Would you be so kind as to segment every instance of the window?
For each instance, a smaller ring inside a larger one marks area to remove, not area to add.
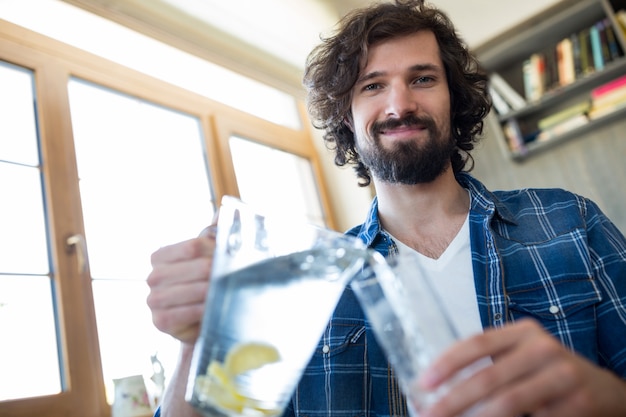
[[[179,345],[149,325],[151,320],[145,301],[148,291],[145,279],[150,271],[150,254],[161,246],[193,237],[212,220],[215,205],[206,167],[201,126],[197,118],[80,80],[72,79],[69,84],[69,96],[82,208],[104,377],[109,399],[113,398],[113,379],[145,374],[149,384],[151,367],[150,356],[154,353],[166,369],[173,370]],[[148,387],[158,392],[159,387]]]
[[[0,368],[2,372],[0,379],[0,401],[36,395],[49,395],[61,392],[60,352],[55,329],[54,282],[48,259],[48,249],[39,155],[32,72],[15,66],[0,63],[0,187],[3,202],[0,206],[0,330],[3,341],[0,345]],[[26,363],[30,369],[36,369],[39,377],[33,378],[31,373],[23,371]]]
[[[314,172],[310,161],[300,156],[265,145],[237,136],[231,136],[229,142],[241,199],[269,213],[282,212],[299,220],[321,226],[325,226],[325,221],[315,185]],[[263,186],[272,183],[271,187]]]
[[[45,408],[50,414],[74,417],[108,415],[112,378],[150,372],[150,356],[158,353],[167,377],[171,374],[178,346],[171,338],[154,331],[145,302],[150,253],[160,246],[195,236],[211,220],[214,208],[224,194],[239,196],[239,189],[248,189],[240,167],[235,175],[233,153],[244,161],[255,145],[272,155],[271,160],[259,159],[256,164],[291,164],[294,173],[301,175],[306,196],[307,216],[332,228],[319,178],[318,160],[306,131],[223,105],[198,93],[85,52],[0,19],[0,163],[0,193],[7,203],[0,206],[0,331],[8,336],[0,347],[0,415],[32,415]],[[254,186],[266,190],[258,195],[277,196],[275,183],[267,177]],[[15,367],[17,354],[23,354],[30,369],[37,369],[37,379]],[[231,154],[230,137],[248,141],[235,144]]]

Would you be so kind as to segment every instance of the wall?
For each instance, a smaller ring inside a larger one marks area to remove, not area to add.
[[[594,200],[622,231],[626,234],[626,117],[613,123],[604,125],[590,133],[555,146],[520,163],[507,159],[497,141],[501,139],[488,127],[485,136],[478,148],[473,154],[477,165],[472,173],[491,189],[508,189],[528,187],[558,187],[572,191]]]
[[[331,208],[335,216],[337,230],[342,232],[356,225],[361,223],[365,220],[372,198],[372,194],[370,188],[362,188],[357,185],[357,178],[351,166],[347,167],[337,167],[334,163],[334,152],[329,151],[325,146],[322,136],[321,131],[311,128],[313,141],[319,155],[322,166],[324,178],[329,195]]]

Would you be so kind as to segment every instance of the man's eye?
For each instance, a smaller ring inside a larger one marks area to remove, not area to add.
[[[375,90],[380,88],[380,84],[376,83],[372,83],[374,84],[369,84],[363,87],[364,91],[368,91]]]
[[[417,77],[414,81],[415,84],[419,84],[432,83],[434,80],[434,78],[430,76],[419,76],[421,77]]]

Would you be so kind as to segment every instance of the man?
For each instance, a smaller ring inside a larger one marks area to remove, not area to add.
[[[386,256],[393,256],[400,251],[415,251],[434,279],[443,283],[445,302],[464,314],[466,338],[446,351],[421,378],[422,389],[434,389],[473,361],[489,356],[494,363],[454,388],[421,416],[458,416],[480,401],[480,416],[626,416],[626,239],[590,200],[561,190],[525,190],[492,193],[464,171],[490,105],[485,85],[487,80],[456,34],[446,15],[416,0],[377,5],[347,15],[334,35],[328,38],[309,55],[305,77],[310,114],[316,126],[325,130],[324,140],[336,151],[335,161],[338,165],[353,164],[363,186],[373,181],[377,194],[365,223],[349,231]],[[392,372],[375,340],[351,291],[346,289],[324,337],[334,343],[314,355],[285,415],[301,416],[406,415],[406,408]],[[197,336],[211,262],[213,239],[202,237],[158,250],[152,259],[154,269],[147,281],[152,289],[148,300],[156,327],[182,340],[181,360],[163,402],[162,416],[195,415],[182,398],[193,344]]]

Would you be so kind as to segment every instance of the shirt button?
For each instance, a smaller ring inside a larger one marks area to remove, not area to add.
[[[502,314],[500,313],[498,313],[494,315],[494,320],[499,321],[502,319]]]
[[[560,308],[558,307],[559,306],[553,305],[549,307],[549,312],[553,314],[556,314],[560,312]]]
[[[327,345],[324,345],[322,349],[322,352],[325,354],[329,353],[330,349],[331,348]]]

